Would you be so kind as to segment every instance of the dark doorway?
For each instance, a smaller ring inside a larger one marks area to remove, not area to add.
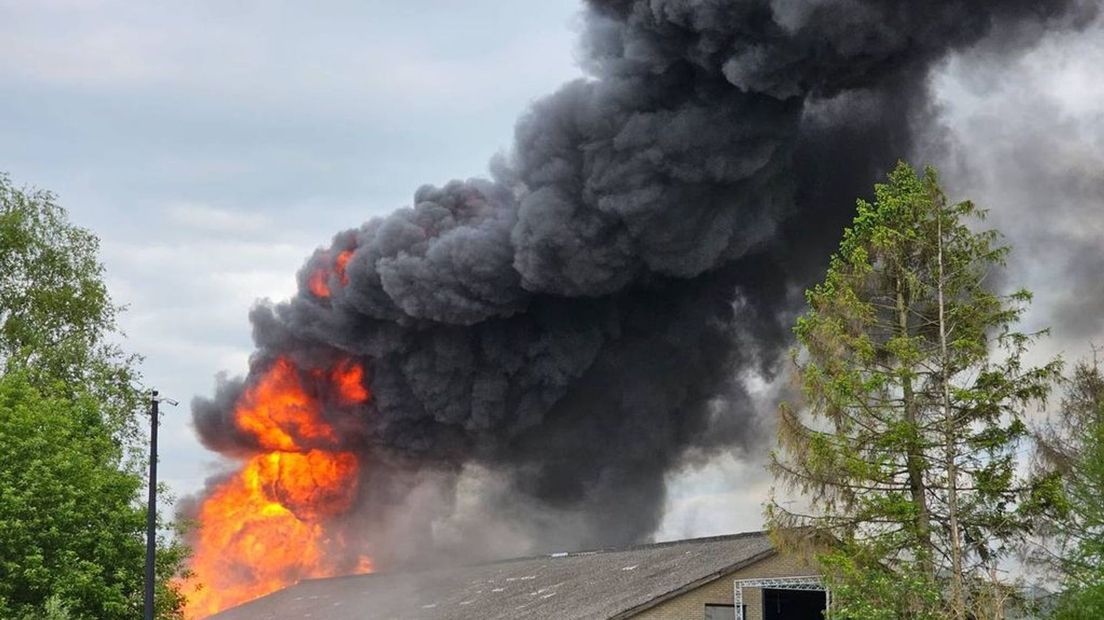
[[[763,620],[822,620],[826,604],[826,596],[824,591],[818,590],[797,590],[771,589],[763,588]]]

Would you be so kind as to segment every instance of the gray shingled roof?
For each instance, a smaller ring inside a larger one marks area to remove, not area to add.
[[[436,569],[417,573],[387,573],[309,580],[214,616],[218,620],[457,620],[461,619],[580,620],[623,617],[773,554],[772,546],[763,532],[687,540],[620,549],[531,557],[478,565]]]

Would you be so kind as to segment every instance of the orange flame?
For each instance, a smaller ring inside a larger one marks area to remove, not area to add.
[[[333,384],[335,385],[342,400],[347,403],[354,403],[367,401],[371,395],[363,383],[364,373],[363,367],[349,360],[343,360],[336,366],[331,375]]]
[[[327,281],[328,273],[322,268],[317,268],[312,272],[308,282],[308,286],[311,292],[316,296],[322,298],[328,298],[331,294]]]
[[[294,451],[300,446],[296,438],[313,441],[321,440],[331,445],[337,440],[332,428],[321,419],[321,408],[318,402],[306,393],[300,381],[295,367],[289,359],[280,357],[264,376],[245,393],[236,406],[235,415],[237,426],[242,430],[254,436],[264,449]]]
[[[324,577],[349,572],[372,572],[372,559],[362,555],[352,567],[326,552],[342,542],[329,538],[323,526],[326,520],[347,512],[354,502],[360,464],[353,453],[336,449],[337,439],[333,429],[322,417],[322,405],[306,389],[292,360],[281,357],[239,397],[234,414],[238,429],[254,437],[265,452],[249,458],[238,472],[220,484],[204,501],[198,513],[199,528],[190,565],[198,583],[188,595],[186,618],[198,619],[288,586],[303,578]],[[349,404],[366,401],[370,394],[363,384],[364,368],[353,360],[341,360],[324,377],[343,403]]]
[[[353,250],[345,250],[339,253],[335,261],[335,271],[338,275],[340,281],[343,286],[348,286],[349,280],[346,271],[347,265],[353,254]]]
[[[331,290],[329,284],[329,270],[325,267],[317,267],[310,275],[308,279],[308,289],[316,296],[320,298],[329,298],[331,295]],[[333,271],[337,276],[342,286],[347,286],[350,281],[346,273],[346,268],[353,254],[353,249],[347,249],[340,252],[337,256],[334,262]]]
[[[370,557],[366,556],[361,556],[359,559],[355,570],[355,574],[365,574],[374,572],[374,563]]]

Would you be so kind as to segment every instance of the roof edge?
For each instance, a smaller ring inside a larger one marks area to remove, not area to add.
[[[609,620],[622,620],[631,617],[681,595],[713,582],[725,576],[778,554],[778,550],[773,548],[767,550],[740,561],[727,566],[713,573],[649,600],[643,603],[622,611],[609,618]]]
[[[703,577],[611,616],[607,620],[621,620],[656,606],[668,600],[717,580],[727,575],[777,554],[779,552],[773,546],[769,549],[724,567]],[[587,555],[614,552],[619,552],[692,543],[703,543],[754,537],[767,535],[766,529],[732,534],[640,544],[626,547],[582,550],[566,553],[567,556]],[[305,578],[285,587],[256,598],[219,611],[213,618],[231,610],[284,593],[294,588],[316,582],[357,579],[381,575],[392,575],[398,573],[390,572],[340,575],[328,577]],[[460,566],[465,567],[476,567],[549,557],[553,554],[540,554],[513,558],[506,558],[494,561]],[[412,574],[427,572],[434,569],[419,571],[413,571]]]
[[[471,563],[460,563],[448,567],[479,567],[545,558],[575,557],[575,556],[634,551],[644,549],[689,544],[704,543],[763,536],[768,536],[768,530],[757,530],[723,535],[665,541],[656,543],[643,543],[622,547],[593,548],[553,553],[541,553],[524,556],[511,557]],[[444,567],[439,565],[424,567],[409,571],[387,571],[367,573],[358,573],[325,577],[304,578],[287,587],[310,582],[363,578],[375,575],[384,575],[401,573],[416,574],[437,570]]]
[[[670,546],[689,543],[700,543],[721,541],[763,536],[769,536],[769,530],[753,530],[726,534],[664,541],[660,542],[643,543],[622,547],[617,547],[601,548],[590,550],[581,550],[573,553],[588,553],[635,550],[638,549]]]

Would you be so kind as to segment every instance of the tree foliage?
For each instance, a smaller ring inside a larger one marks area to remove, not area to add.
[[[1065,619],[1095,618],[1104,617],[1104,377],[1095,354],[1093,360],[1081,362],[1074,368],[1056,420],[1041,429],[1037,442],[1041,463],[1040,479],[1046,484],[1053,485],[1055,500],[1051,505],[1054,510],[1053,529],[1050,539],[1057,543],[1057,551],[1048,558],[1061,576],[1065,590],[1055,617]]]
[[[991,290],[992,273],[1003,264],[1008,250],[994,230],[976,232],[966,224],[985,215],[968,201],[949,205],[931,168],[922,177],[903,162],[875,190],[875,202],[858,201],[858,213],[831,262],[825,280],[807,293],[808,311],[797,321],[794,372],[801,399],[780,408],[778,446],[771,459],[778,486],[798,493],[808,509],[795,508],[776,493],[767,509],[770,526],[783,546],[794,546],[810,531],[836,542],[819,556],[836,592],[835,615],[850,618],[974,618],[1002,605],[1009,592],[996,576],[999,563],[1030,530],[1038,501],[1017,472],[1017,449],[1028,433],[1023,418],[1027,406],[1044,398],[1061,367],[1057,361],[1035,369],[1021,361],[1034,336],[1014,330],[1031,296],[1023,290],[1005,296]]]
[[[0,445],[4,445],[4,458],[0,465],[0,617],[46,614],[47,603],[56,610],[66,607],[70,617],[95,619],[132,618],[140,613],[144,556],[145,511],[135,500],[141,493],[144,481],[121,468],[122,452],[105,426],[97,397],[85,394],[76,398],[41,392],[23,371],[9,371],[0,378]],[[179,561],[179,550],[165,549],[161,556],[162,568],[169,570]]]
[[[116,320],[120,308],[113,304],[104,281],[104,269],[98,258],[99,242],[94,234],[69,222],[66,212],[49,192],[16,188],[7,176],[0,174],[0,365],[22,367],[33,382],[56,389],[66,385],[74,394],[77,387],[94,392],[101,404],[101,411],[117,439],[135,448],[139,431],[133,414],[141,409],[142,394],[138,386],[137,357],[125,354],[112,338],[118,335]]]
[[[138,380],[137,357],[125,354],[115,341],[120,337],[115,321],[119,310],[108,294],[95,235],[68,222],[67,214],[49,193],[16,189],[5,175],[0,175],[0,444],[0,618],[54,618],[91,619],[132,618],[140,614],[143,585],[145,514],[142,500],[145,484],[141,440],[145,397]],[[184,549],[170,540],[160,541],[157,590],[159,618],[179,617],[181,598],[169,581],[182,564]]]

